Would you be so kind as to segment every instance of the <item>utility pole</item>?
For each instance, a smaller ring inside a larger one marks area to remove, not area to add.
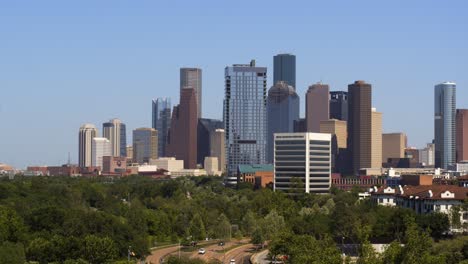
[[[181,247],[181,241],[179,238],[179,242],[178,255],[180,261],[181,255],[181,251],[180,253]]]

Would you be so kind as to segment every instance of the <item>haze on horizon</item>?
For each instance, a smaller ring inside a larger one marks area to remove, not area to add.
[[[457,108],[468,108],[468,15],[468,3],[464,1],[393,1],[384,3],[380,1],[239,1],[235,2],[215,1],[81,1],[77,2],[19,0],[0,3],[0,125],[0,161],[21,168],[30,165],[59,165],[67,162],[69,151],[73,163],[77,163],[78,145],[78,129],[84,123],[94,123],[102,134],[102,124],[115,116],[127,124],[128,145],[131,141],[131,131],[137,127],[151,127],[151,99],[158,97],[171,97],[173,106],[179,102],[179,67],[200,67],[203,71],[203,117],[221,119],[224,90],[224,68],[229,65],[248,62],[254,58],[258,66],[268,66],[268,88],[272,85],[274,54],[291,53],[297,56],[297,91],[301,98],[301,111],[304,116],[305,93],[309,85],[321,81],[330,85],[331,90],[347,90],[347,85],[357,80],[365,80],[373,85],[373,104],[383,115],[383,132],[405,132],[408,136],[409,145],[420,147],[433,140],[434,85],[446,81],[457,82]]]

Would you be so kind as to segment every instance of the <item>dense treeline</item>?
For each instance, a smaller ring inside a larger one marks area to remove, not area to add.
[[[176,180],[160,181],[142,177],[130,177],[119,179],[96,179],[53,177],[0,179],[0,255],[3,263],[22,263],[26,261],[36,261],[40,263],[114,263],[120,260],[125,260],[130,246],[138,259],[150,253],[148,248],[166,243],[186,242],[208,238],[251,237],[253,242],[260,244],[268,240],[272,255],[288,255],[288,263],[341,263],[341,252],[336,246],[342,244],[359,244],[360,263],[414,263],[410,255],[426,256],[426,263],[458,263],[468,257],[468,240],[464,237],[444,241],[443,234],[449,229],[449,220],[446,215],[438,214],[419,216],[406,209],[382,207],[357,200],[357,192],[343,192],[335,190],[329,195],[302,195],[291,198],[284,194],[267,189],[253,190],[250,185],[244,184],[236,190],[224,186],[219,178],[209,177],[180,178]],[[370,246],[371,241],[388,243],[393,241],[391,248],[385,257],[375,255]],[[401,248],[399,243],[406,243],[407,247]]]

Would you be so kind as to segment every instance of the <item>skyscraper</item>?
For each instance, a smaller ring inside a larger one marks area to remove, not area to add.
[[[226,160],[225,139],[225,130],[223,129],[216,129],[210,136],[210,156],[213,157],[217,157],[218,161],[218,167],[221,172],[225,172],[226,170]]]
[[[280,81],[284,81],[289,85],[296,89],[296,56],[291,54],[279,54],[274,56],[274,61],[273,84],[275,84]]]
[[[223,121],[214,119],[199,118],[198,123],[197,130],[197,164],[203,164],[206,157],[210,157],[210,138],[212,133],[214,133],[216,129],[221,129],[225,127]]]
[[[202,69],[198,68],[181,68],[180,71],[180,87],[181,93],[183,89],[189,89],[191,88],[195,90],[196,94],[197,102],[196,100],[197,106],[197,114],[198,118],[202,118]]]
[[[275,151],[274,174],[274,190],[284,191],[290,193],[328,193],[331,186],[331,134],[319,133],[277,133],[275,136]]]
[[[320,121],[327,120],[329,119],[329,86],[326,84],[318,83],[310,86],[306,94],[306,126],[308,132],[313,132],[320,133]]]
[[[158,157],[165,157],[166,155],[165,149],[167,142],[167,134],[170,127],[171,119],[171,102],[170,98],[157,98],[156,100],[152,100],[152,127],[158,131]]]
[[[92,139],[92,166],[96,166],[101,168],[102,170],[103,168],[103,157],[106,156],[112,156],[112,148],[110,140],[106,138],[105,138],[96,137]]]
[[[167,148],[166,152],[167,156],[174,157],[179,160],[184,160],[184,168],[189,169],[195,169],[197,164],[197,125],[198,121],[197,112],[197,104],[196,91],[193,89],[181,89],[180,104],[174,107],[172,115],[171,126],[168,135]]]
[[[80,127],[79,132],[79,167],[90,167],[92,164],[92,139],[98,136],[98,131],[96,127],[92,124],[85,124]]]
[[[227,184],[237,184],[237,168],[239,164],[266,164],[267,118],[266,108],[267,100],[267,67],[256,67],[253,59],[249,65],[237,64],[225,68],[225,81],[224,118],[226,137],[226,150],[228,173],[226,180]]]
[[[435,86],[434,122],[435,138],[435,166],[445,169],[456,162],[456,151],[455,147],[456,129],[455,117],[456,115],[456,84],[451,82],[445,82]]]
[[[371,119],[371,146],[370,165],[371,166],[367,168],[382,168],[382,113],[377,112],[375,108],[372,108]]]
[[[153,128],[138,128],[133,131],[133,161],[140,164],[149,163],[150,159],[158,159],[158,131]]]
[[[267,161],[273,164],[274,133],[290,133],[294,132],[294,121],[299,120],[299,97],[293,87],[282,81],[278,81],[275,85],[270,88],[268,92],[267,105],[267,124],[268,128],[267,155]]]
[[[457,162],[464,161],[468,161],[468,109],[457,109],[456,112],[456,160]]]
[[[326,120],[320,122],[320,133],[326,133],[331,134],[331,160],[332,168],[334,172],[346,172],[346,162],[347,134],[347,125],[346,121],[334,119]]]
[[[120,121],[122,120],[116,119],[111,119],[109,122],[103,123],[103,137],[109,139],[111,146],[111,156],[117,156],[126,157],[126,128],[125,124]]]
[[[382,162],[385,163],[387,162],[389,158],[404,158],[405,154],[406,142],[406,135],[403,133],[384,133],[386,134],[382,134]]]
[[[330,100],[329,104],[330,110],[330,119],[335,119],[347,121],[348,119],[348,93],[345,91],[331,91],[330,94]]]
[[[348,85],[348,149],[350,153],[352,173],[356,173],[361,168],[371,168],[372,136],[372,86],[363,81],[356,81],[352,84]]]

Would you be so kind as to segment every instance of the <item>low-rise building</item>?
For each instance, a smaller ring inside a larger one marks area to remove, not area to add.
[[[49,173],[49,176],[80,176],[80,169],[78,166],[74,165],[63,165],[61,166],[48,166],[47,169]]]
[[[172,178],[187,176],[202,176],[207,175],[207,172],[203,169],[181,169],[183,170],[169,172],[171,177]]]
[[[265,187],[269,184],[272,184],[274,180],[274,168],[272,164],[257,164],[253,165],[238,165],[238,176],[240,182],[248,182],[253,184],[256,188]]]
[[[402,207],[411,209],[419,214],[425,214],[434,212],[438,212],[451,215],[453,207],[463,205],[464,201],[468,196],[468,189],[453,185],[431,185],[409,186],[401,186],[401,185],[395,188],[384,186],[380,188],[376,187],[372,189],[371,198],[374,203],[381,205]],[[460,214],[460,222],[463,224],[468,222],[468,213],[462,211]]]
[[[208,176],[209,175],[215,176],[219,176],[223,173],[219,170],[218,164],[219,164],[218,158],[216,157],[205,157],[204,162],[204,168],[206,171]]]
[[[169,172],[179,171],[184,169],[184,161],[182,160],[176,160],[176,158],[172,157],[164,157],[162,158],[154,159],[150,159],[150,165],[156,165],[158,168],[163,169]]]
[[[106,174],[126,175],[127,165],[127,157],[119,157],[105,156],[101,159],[103,159],[103,167],[102,172]]]

